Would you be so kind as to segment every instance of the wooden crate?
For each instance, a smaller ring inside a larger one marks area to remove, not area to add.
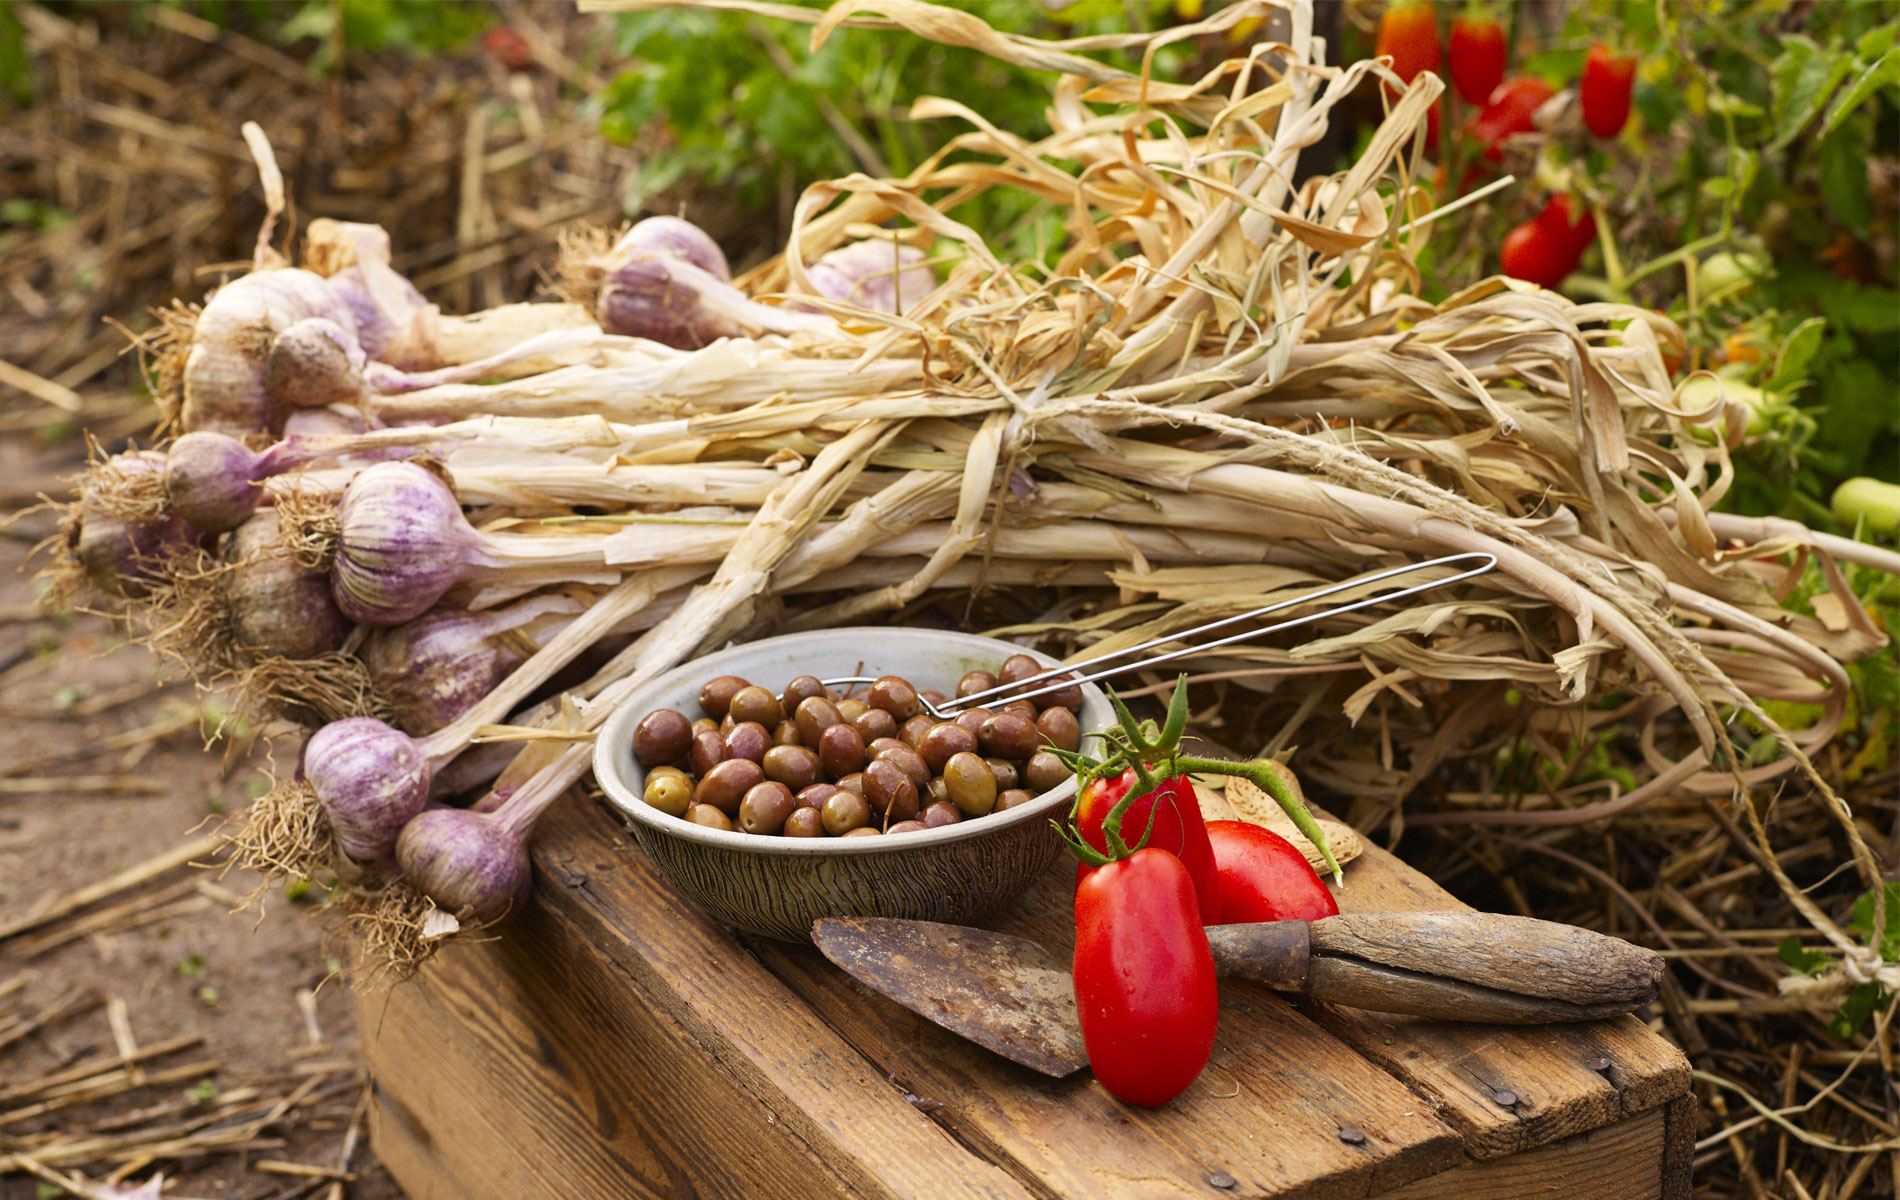
[[[1055,1082],[965,1043],[849,980],[811,949],[740,937],[706,919],[667,887],[608,810],[570,795],[537,830],[535,904],[500,938],[448,949],[415,980],[357,999],[363,1042],[375,1079],[374,1146],[413,1200],[617,1200],[634,1197],[1210,1197],[1687,1200],[1695,1117],[1687,1060],[1633,1016],[1578,1026],[1511,1029],[1390,1017],[1320,1004],[1293,1004],[1250,984],[1224,983],[1219,1041],[1206,1072],[1179,1100],[1157,1112],[1117,1104],[1085,1073]],[[1449,895],[1386,853],[1373,848],[1347,869],[1346,911],[1457,908]],[[1067,953],[1069,871],[1058,867],[1004,926]]]

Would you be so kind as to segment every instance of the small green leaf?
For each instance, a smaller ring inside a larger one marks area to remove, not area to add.
[[[1851,56],[1835,51],[1824,51],[1811,40],[1801,35],[1792,35],[1783,39],[1783,53],[1772,63],[1774,120],[1776,135],[1769,149],[1779,150],[1793,140],[1818,112],[1821,105],[1853,68],[1854,62]]]
[[[1568,85],[1581,75],[1587,55],[1587,49],[1551,49],[1532,54],[1524,59],[1522,67],[1523,73],[1540,77],[1560,87]]]
[[[177,965],[178,972],[182,977],[190,979],[201,978],[205,975],[205,961],[201,953],[194,950],[188,953]]]
[[[1819,148],[1821,196],[1835,217],[1853,233],[1864,236],[1872,219],[1867,167],[1872,151],[1872,124],[1860,118],[1838,135],[1821,141]]]
[[[1885,899],[1884,921],[1878,937],[1874,936],[1876,892],[1871,888],[1857,899],[1845,928],[1860,935],[1883,959],[1891,961],[1900,957],[1900,880],[1884,883]]]
[[[1900,83],[1900,49],[1890,49],[1858,76],[1850,87],[1839,96],[1829,108],[1826,120],[1819,135],[1824,138],[1835,130],[1839,124],[1865,101],[1883,87]]]
[[[201,1003],[209,1007],[216,1007],[220,1000],[220,994],[216,988],[207,984],[198,988],[196,994]]]
[[[1812,317],[1799,324],[1785,339],[1778,354],[1774,374],[1767,384],[1767,391],[1784,392],[1807,380],[1809,365],[1821,347],[1826,330],[1826,320],[1820,317]]]
[[[1781,942],[1778,953],[1781,960],[1794,971],[1810,975],[1820,975],[1830,960],[1825,951],[1804,948],[1797,937],[1789,936]]]
[[[191,1102],[199,1104],[208,1103],[214,1100],[218,1093],[215,1083],[209,1078],[204,1078],[187,1090],[186,1095]]]
[[[1870,982],[1857,986],[1850,992],[1829,1024],[1828,1033],[1837,1039],[1845,1040],[1854,1036],[1878,1010],[1890,1003],[1893,998],[1874,983]]]

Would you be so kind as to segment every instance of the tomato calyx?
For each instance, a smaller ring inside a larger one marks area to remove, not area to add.
[[[1136,718],[1111,688],[1107,693],[1120,724],[1101,733],[1108,750],[1105,758],[1095,759],[1080,752],[1053,751],[1078,773],[1077,798],[1067,821],[1051,822],[1073,855],[1090,868],[1127,859],[1147,846],[1154,832],[1158,808],[1149,808],[1147,827],[1131,846],[1123,831],[1124,816],[1139,801],[1149,797],[1172,781],[1195,775],[1220,775],[1246,779],[1275,800],[1303,834],[1319,849],[1336,880],[1342,873],[1316,820],[1270,764],[1197,757],[1179,753],[1189,711],[1185,674],[1178,678],[1166,717],[1160,726]],[[1102,850],[1082,839],[1077,827],[1085,794],[1097,782],[1120,791],[1102,821]]]

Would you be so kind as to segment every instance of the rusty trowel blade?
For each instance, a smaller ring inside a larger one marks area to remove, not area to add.
[[[1021,937],[964,926],[889,918],[826,918],[813,924],[813,941],[832,962],[865,985],[930,1020],[994,1052],[1047,1075],[1060,1078],[1088,1066],[1078,1021],[1070,969],[1039,944]]]

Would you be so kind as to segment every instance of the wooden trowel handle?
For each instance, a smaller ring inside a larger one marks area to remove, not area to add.
[[[1220,973],[1358,1008],[1439,1018],[1520,1024],[1597,1019],[1626,1012],[1654,998],[1664,964],[1658,954],[1615,938],[1562,924],[1521,917],[1463,911],[1341,914],[1306,926],[1298,922],[1209,928],[1209,942]]]

